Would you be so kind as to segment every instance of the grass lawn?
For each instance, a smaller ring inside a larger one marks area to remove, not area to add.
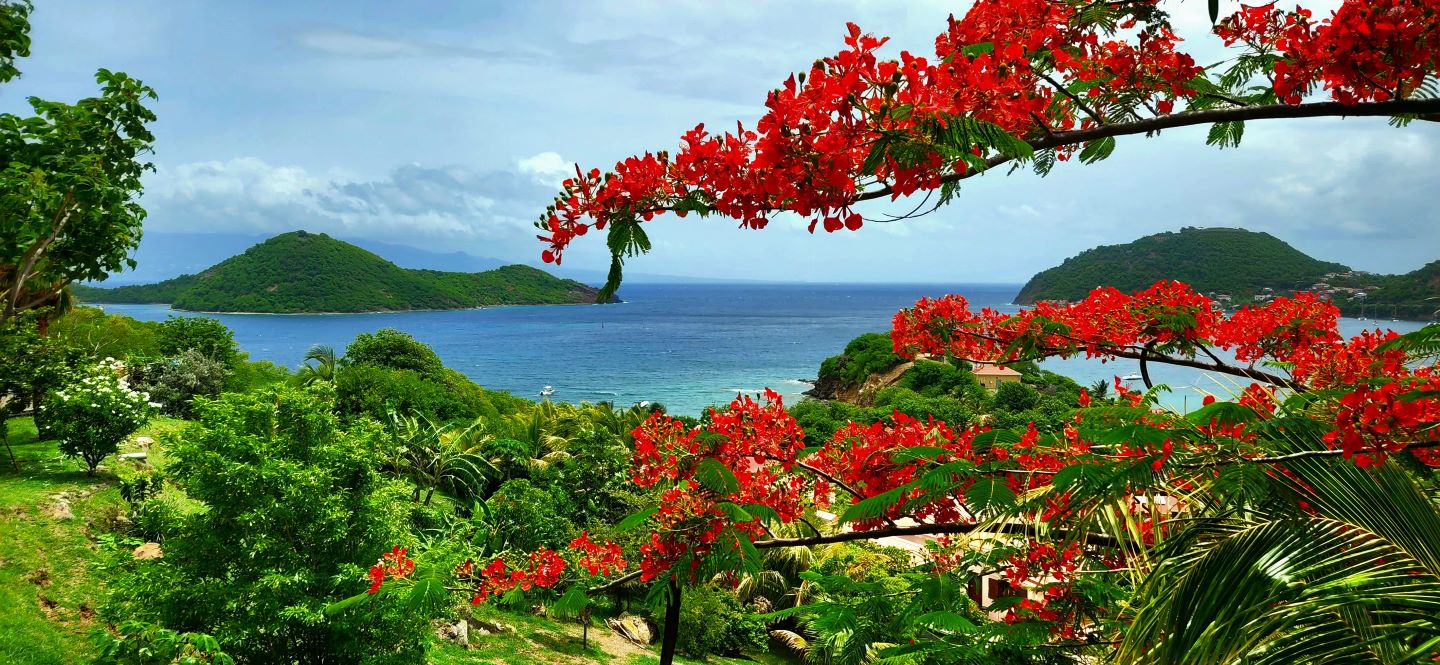
[[[62,456],[55,441],[39,441],[31,418],[10,420],[10,442],[21,465],[18,473],[0,450],[0,471],[0,608],[0,663],[23,665],[89,663],[95,655],[94,637],[101,628],[93,611],[104,589],[93,568],[99,558],[94,537],[126,509],[117,489],[114,469],[119,460],[111,457],[94,478],[86,475],[80,462]],[[158,418],[140,432],[157,438],[178,427],[178,421]]]
[[[590,628],[588,648],[582,642],[581,625],[572,621],[560,622],[542,617],[504,612],[485,605],[475,607],[475,617],[515,627],[516,631],[497,635],[471,636],[471,648],[467,650],[451,642],[437,640],[429,661],[435,665],[583,665],[594,663],[607,663],[613,665],[654,665],[658,663],[658,644],[642,647],[630,643],[597,622]],[[694,665],[755,665],[757,661],[712,656],[703,661],[679,657],[676,662]],[[758,663],[773,664],[788,662],[777,657],[760,655]]]

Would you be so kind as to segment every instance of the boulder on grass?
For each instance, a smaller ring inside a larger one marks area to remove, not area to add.
[[[654,634],[647,620],[637,616],[627,614],[616,618],[607,619],[606,624],[613,630],[624,638],[638,645],[648,645],[654,640]]]

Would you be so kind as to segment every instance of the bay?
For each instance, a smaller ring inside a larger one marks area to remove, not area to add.
[[[170,316],[211,316],[231,327],[241,348],[252,357],[295,368],[312,344],[330,345],[340,352],[358,334],[389,327],[405,331],[434,349],[446,364],[485,386],[533,399],[544,386],[553,386],[555,400],[631,404],[642,401],[661,402],[674,413],[697,415],[708,405],[726,403],[738,393],[755,393],[768,386],[785,396],[788,404],[798,400],[825,358],[839,353],[847,342],[862,333],[888,331],[893,314],[921,298],[956,293],[966,296],[974,308],[989,307],[1013,313],[1017,284],[634,284],[623,288],[624,304],[508,307],[453,311],[312,315],[200,314],[175,311],[164,305],[103,305],[105,310],[144,320],[163,320]],[[1243,386],[1236,379],[1188,369],[1162,366],[1150,369],[1153,379],[1174,389],[1163,401],[1178,410],[1198,406],[1201,393],[1229,394]],[[1134,361],[1103,362],[1079,359],[1045,361],[1044,367],[1086,384],[1138,372]],[[1351,336],[1376,323],[1344,318],[1341,330]],[[1403,332],[1419,328],[1422,323],[1385,321],[1382,325]]]

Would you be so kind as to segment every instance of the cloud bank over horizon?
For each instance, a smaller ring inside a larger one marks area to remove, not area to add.
[[[159,233],[257,234],[303,229],[430,249],[533,262],[541,250],[532,225],[576,162],[602,168],[639,151],[674,148],[681,133],[700,122],[723,128],[758,118],[766,91],[816,58],[838,50],[846,20],[893,39],[887,49],[929,52],[949,13],[963,13],[965,3],[802,0],[793,3],[595,2],[358,4],[344,12],[310,0],[240,6],[215,0],[175,3],[138,0],[121,11],[99,0],[53,0],[36,9],[33,56],[0,109],[17,110],[25,95],[71,100],[92,93],[95,68],[121,69],[158,88],[156,172],[146,179],[147,232]],[[629,263],[638,272],[706,277],[814,281],[1018,282],[1087,248],[1187,226],[1236,226],[1270,233],[1319,258],[1378,272],[1403,272],[1440,258],[1440,216],[1431,190],[1440,165],[1440,123],[1417,123],[1399,131],[1376,119],[1252,122],[1238,151],[1204,147],[1204,130],[1168,131],[1158,138],[1121,140],[1114,158],[1094,166],[1063,164],[1049,178],[995,173],[966,182],[955,202],[926,217],[839,234],[806,234],[802,219],[783,220],[763,231],[737,231],[729,220],[659,219],[649,226],[657,251]],[[1223,58],[1202,6],[1170,1],[1167,6],[1199,62]],[[603,241],[579,242],[566,266],[597,269],[604,266]],[[898,201],[882,210],[907,211],[915,202]]]

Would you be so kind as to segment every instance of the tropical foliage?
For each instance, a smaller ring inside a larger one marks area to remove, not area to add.
[[[82,460],[91,476],[105,458],[117,451],[120,443],[148,420],[151,413],[150,396],[146,393],[132,389],[127,380],[123,363],[108,358],[85,369],[52,393],[51,397],[41,408],[45,410],[54,436],[61,441],[60,450],[66,454]]]
[[[131,369],[131,381],[135,387],[148,395],[150,400],[157,404],[162,413],[179,417],[191,417],[194,412],[194,400],[198,397],[214,398],[223,391],[231,374],[229,366],[197,349],[187,349],[175,357],[154,361]]]
[[[633,483],[659,501],[621,522],[621,527],[647,526],[635,569],[618,560],[598,586],[568,564],[614,546],[579,538],[561,555],[562,533],[529,541],[529,558],[500,556],[459,576],[477,601],[573,584],[556,602],[567,609],[585,605],[586,594],[637,578],[661,590],[739,576],[775,586],[762,551],[853,540],[932,536],[917,568],[887,583],[868,581],[865,567],[845,576],[813,569],[800,575],[810,600],[769,615],[800,622],[782,637],[814,658],[842,662],[906,657],[950,663],[946,654],[979,654],[995,643],[1038,646],[1076,658],[1101,657],[1112,642],[1126,662],[1208,662],[1301,662],[1332,657],[1400,662],[1433,655],[1440,636],[1434,617],[1440,585],[1427,553],[1440,547],[1440,514],[1431,467],[1439,467],[1440,380],[1424,362],[1434,357],[1435,327],[1406,337],[1365,333],[1346,342],[1338,336],[1335,307],[1312,298],[1285,299],[1221,317],[1214,303],[1176,283],[1162,283],[1132,296],[1105,289],[1070,307],[1043,306],[1014,315],[969,312],[962,299],[923,300],[897,315],[891,337],[896,352],[991,362],[1080,354],[1186,365],[1203,355],[1209,368],[1255,381],[1232,401],[1211,400],[1196,414],[1176,414],[1156,406],[1154,395],[1115,385],[1116,402],[1100,403],[1081,390],[1066,417],[1048,425],[1031,422],[1013,430],[957,426],[895,412],[874,422],[847,422],[816,448],[774,393],[761,403],[742,397],[694,427],[660,413],[634,430]],[[993,399],[996,408],[1034,409],[1040,393],[1025,383]],[[1283,375],[1219,361],[1210,348],[1287,368]],[[525,519],[546,525],[538,495]],[[825,510],[840,513],[823,529],[813,524]],[[1020,652],[1012,662],[1041,662]]]
[[[21,311],[51,307],[64,302],[67,285],[76,280],[104,280],[110,272],[135,265],[128,255],[138,244],[145,212],[137,200],[142,189],[141,176],[150,166],[142,157],[151,150],[154,139],[147,126],[156,118],[146,105],[157,97],[152,89],[122,73],[101,69],[95,75],[101,94],[72,104],[29,98],[33,115],[0,114],[0,151],[6,166],[0,173],[0,323]],[[29,16],[32,6],[28,0],[7,0],[0,5],[0,84],[21,75],[16,60],[30,55]]]
[[[240,662],[412,662],[421,649],[424,620],[395,607],[365,615],[353,613],[328,616],[323,611],[337,591],[364,589],[363,570],[352,562],[374,558],[407,532],[409,487],[394,484],[379,473],[382,430],[373,425],[342,429],[324,389],[307,391],[278,387],[243,395],[232,394],[199,406],[199,420],[174,440],[167,469],[170,482],[205,509],[178,516],[166,530],[164,558],[123,564],[116,585],[113,616],[156,623],[170,630],[209,633]]]

